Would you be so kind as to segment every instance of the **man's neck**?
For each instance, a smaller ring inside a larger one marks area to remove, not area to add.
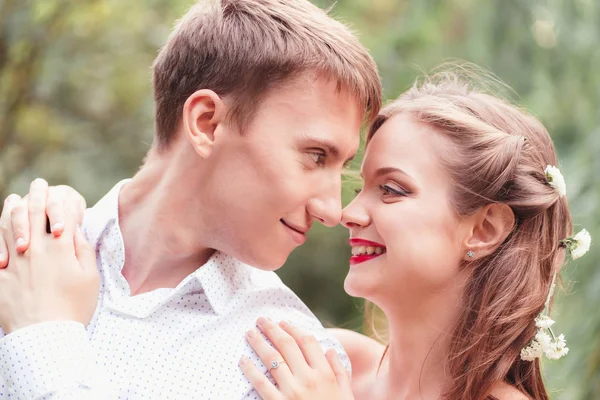
[[[392,306],[385,310],[389,326],[389,348],[377,377],[381,391],[376,398],[410,399],[418,398],[426,400],[431,399],[439,399],[447,383],[448,378],[446,369],[451,335],[457,315],[458,309],[457,304],[461,303],[461,289],[458,285],[429,296],[421,301],[418,306],[400,307]]]
[[[152,152],[143,167],[122,189],[119,195],[119,223],[124,242],[125,262],[122,273],[129,284],[132,296],[160,288],[176,287],[185,277],[207,262],[214,250],[203,246],[203,236],[198,227],[202,225],[198,210],[197,187],[201,184],[185,181],[185,177],[189,175],[189,170],[185,163],[173,162],[173,157],[165,157]]]

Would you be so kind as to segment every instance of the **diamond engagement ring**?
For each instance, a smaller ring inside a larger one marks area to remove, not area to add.
[[[270,365],[268,372],[272,371],[271,370],[279,368],[281,365],[286,363],[286,362],[282,360],[283,361],[273,361]]]

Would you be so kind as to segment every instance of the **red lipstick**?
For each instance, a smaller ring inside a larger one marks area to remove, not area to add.
[[[366,254],[352,255],[349,262],[351,266],[371,260],[380,256],[385,253],[386,247],[382,244],[364,239],[358,238],[352,238],[349,240],[349,244],[354,247],[362,246],[365,247],[378,247],[383,249],[383,252],[378,254],[376,253],[370,254]]]

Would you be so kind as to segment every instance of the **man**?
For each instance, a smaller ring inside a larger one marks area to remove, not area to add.
[[[243,338],[261,314],[275,320],[286,319],[316,335],[322,346],[344,352],[299,299],[271,271],[280,267],[294,248],[302,244],[314,220],[333,227],[340,221],[341,170],[357,151],[361,123],[379,112],[381,90],[375,63],[348,29],[305,0],[205,0],[195,5],[181,20],[154,63],[156,136],[144,165],[132,179],[118,184],[94,207],[87,212],[81,229],[94,250],[101,281],[99,296],[87,249],[75,228],[74,217],[55,202],[42,179],[34,182],[27,202],[10,195],[3,210],[2,227],[8,247],[1,250],[6,268],[0,269],[0,323],[7,334],[0,342],[0,397],[52,399],[209,398],[228,399],[258,396],[236,365],[243,354],[258,360]],[[57,238],[39,236],[47,213]]]

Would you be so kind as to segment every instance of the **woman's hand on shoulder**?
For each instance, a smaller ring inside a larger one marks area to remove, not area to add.
[[[354,399],[352,392],[350,378],[343,366],[335,350],[331,349],[324,353],[315,337],[288,323],[284,322],[277,324],[265,318],[259,318],[257,325],[262,332],[276,348],[273,348],[260,334],[258,330],[254,329],[248,332],[247,337],[248,342],[260,358],[275,381],[275,385],[245,356],[240,361],[240,366],[245,375],[261,397],[266,400],[302,399],[313,400]]]
[[[348,355],[352,364],[353,378],[362,376],[376,369],[381,361],[383,354],[385,350],[385,346],[377,341],[365,335],[346,329],[332,328],[327,330],[335,336],[344,348]]]

